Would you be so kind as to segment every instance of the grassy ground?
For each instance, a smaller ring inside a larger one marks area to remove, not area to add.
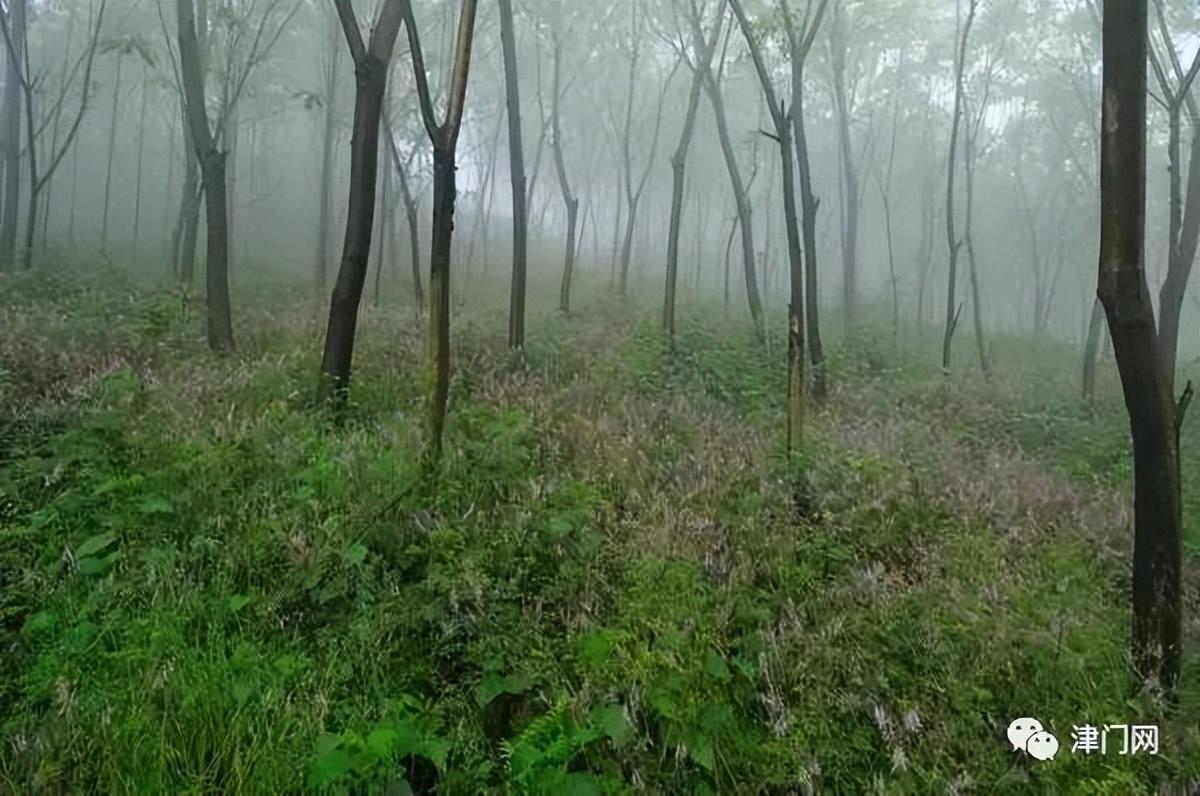
[[[816,502],[810,519],[794,519],[782,447],[782,357],[775,339],[765,352],[718,312],[686,316],[674,356],[664,351],[654,317],[595,302],[569,321],[552,315],[531,318],[526,360],[505,353],[503,314],[489,310],[460,318],[445,462],[432,477],[420,469],[424,429],[423,328],[405,308],[364,311],[349,416],[338,424],[309,407],[321,335],[313,307],[277,289],[240,301],[238,355],[211,357],[179,298],[108,273],[89,278],[2,278],[0,302],[0,793],[375,793],[508,794],[713,793],[1175,793],[1200,780],[1200,680],[1196,558],[1187,561],[1188,655],[1177,709],[1129,693],[1126,656],[1129,532],[1127,432],[1112,381],[1096,410],[1075,399],[1073,352],[1011,339],[996,342],[1002,376],[991,386],[967,374],[947,382],[912,341],[833,344],[830,400],[810,413],[806,464]],[[1161,724],[1163,753],[1155,757],[1071,755],[1072,724]],[[1056,760],[1040,764],[1010,751],[1003,737],[1010,718],[1036,715],[1064,744]],[[1190,425],[1187,492],[1200,498],[1200,434]],[[1188,504],[1190,539],[1200,539],[1196,499]]]

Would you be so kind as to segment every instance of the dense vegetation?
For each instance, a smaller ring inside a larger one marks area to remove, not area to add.
[[[1128,698],[1129,441],[1111,365],[1092,409],[1078,401],[1073,348],[1019,338],[994,341],[1004,380],[947,379],[935,367],[939,330],[906,326],[893,347],[886,308],[879,329],[830,344],[831,399],[810,411],[805,465],[813,503],[797,517],[782,443],[782,341],[755,344],[748,328],[697,306],[680,318],[675,353],[668,354],[653,313],[602,300],[579,306],[573,318],[533,313],[524,358],[506,352],[504,313],[481,292],[456,319],[456,374],[441,466],[422,468],[424,395],[420,323],[396,295],[363,315],[353,399],[341,421],[310,405],[322,321],[307,297],[269,280],[241,287],[238,354],[209,355],[188,296],[94,266],[86,272],[3,276],[0,348],[0,793],[691,793],[1175,793],[1200,780],[1200,667],[1188,656],[1174,710],[1149,697]],[[1159,723],[1160,756],[1069,755],[1071,724]],[[1200,429],[1188,424],[1184,441],[1188,540],[1186,644],[1197,644],[1195,550],[1200,547]],[[1011,752],[1002,738],[1009,719],[1037,714],[1065,745],[1047,764]]]

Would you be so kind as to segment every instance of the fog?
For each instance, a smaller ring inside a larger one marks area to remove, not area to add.
[[[964,50],[962,119],[956,160],[955,235],[970,227],[980,306],[973,301],[965,246],[960,246],[958,290],[964,328],[977,310],[984,332],[1038,332],[1081,343],[1091,312],[1097,260],[1099,25],[1091,0],[994,0],[980,4]],[[969,5],[948,0],[839,0],[826,9],[805,66],[804,113],[813,191],[819,204],[815,227],[819,297],[836,325],[848,301],[877,315],[942,324],[947,305],[947,163],[955,94],[955,53]],[[628,294],[647,299],[661,294],[671,202],[671,159],[684,124],[696,53],[689,20],[694,12],[706,37],[718,22],[716,1],[656,0],[611,3],[528,0],[515,6],[515,30],[530,221],[530,279],[558,282],[567,215],[554,160],[553,104],[556,42],[559,52],[559,141],[570,187],[579,200],[579,291],[606,289],[620,280],[628,168],[634,190],[646,173],[632,232]],[[337,267],[345,222],[355,85],[347,46],[331,2],[210,1],[205,35],[206,87],[213,116],[242,76],[246,79],[218,137],[228,156],[232,284],[270,272],[311,286],[321,258],[330,283]],[[186,163],[175,3],[162,0],[108,0],[78,134],[44,188],[33,259],[50,263],[103,259],[167,277],[179,277],[181,254],[172,250],[179,227]],[[511,263],[511,199],[498,4],[485,1],[479,9],[459,148],[452,271],[455,289],[484,271],[502,285]],[[745,35],[725,6],[713,63],[754,225],[755,275],[768,308],[788,303],[788,258],[777,144]],[[686,168],[680,248],[680,304],[715,299],[736,316],[746,314],[746,290],[732,195],[709,98],[701,90]],[[83,96],[81,65],[98,0],[30,1],[28,34],[39,157],[48,162],[57,153]],[[385,115],[419,208],[422,256],[429,256],[432,151],[421,120],[405,33],[400,33],[389,69]],[[1152,288],[1165,277],[1169,217],[1168,120],[1160,85],[1151,73],[1147,264]],[[406,295],[411,277],[409,236],[392,161],[381,146],[376,233],[385,235],[383,278],[389,294]],[[436,105],[443,105],[450,74],[457,4],[421,2],[414,6]],[[748,0],[743,4],[777,95],[790,109],[792,72],[777,4]],[[1151,36],[1168,81],[1176,80],[1163,31],[1173,31],[1173,57],[1187,70],[1198,16],[1193,2],[1170,0]],[[318,253],[326,118],[332,143],[328,236]],[[1197,294],[1191,290],[1184,303],[1180,356],[1197,355]],[[858,206],[853,294],[846,293],[847,208]],[[834,66],[843,63],[847,136],[843,141]],[[201,201],[195,274],[203,274],[205,235]],[[842,150],[847,140],[856,186],[848,188]],[[791,0],[796,25],[817,6]],[[974,171],[968,220],[966,166]],[[1185,113],[1183,151],[1188,151],[1192,126]],[[375,9],[357,3],[364,28]]]

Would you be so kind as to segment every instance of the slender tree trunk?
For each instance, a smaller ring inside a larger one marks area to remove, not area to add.
[[[117,55],[115,81],[113,86],[106,175],[101,234],[101,251],[107,251],[113,164],[114,160],[118,122],[118,104],[121,81],[121,70],[123,58],[123,53],[119,49]]]
[[[225,154],[214,141],[207,117],[201,57],[196,30],[196,18],[192,0],[177,0],[178,40],[187,114],[197,158],[200,162],[205,189],[207,234],[206,243],[206,289],[208,342],[211,349],[220,352],[232,350],[234,346],[228,276],[228,243],[226,205]]]
[[[972,232],[974,199],[974,175],[976,151],[976,134],[968,128],[964,159],[966,185],[966,214],[964,232],[964,240],[967,251],[972,303],[972,314],[980,366],[985,378],[991,380],[991,370],[983,328],[981,298],[977,269],[977,264]],[[980,113],[984,110],[981,106]]]
[[[842,5],[835,0],[830,51],[836,112],[838,122],[839,148],[844,189],[842,254],[843,262],[843,301],[846,327],[849,331],[856,322],[858,206],[860,194],[850,131],[850,113],[845,82],[846,62],[846,44],[843,30]]]
[[[956,153],[961,120],[964,90],[963,77],[968,36],[977,8],[978,0],[970,0],[970,6],[959,44],[955,66],[955,98],[951,129],[947,170],[946,215],[946,228],[949,259],[945,329],[943,339],[942,366],[944,371],[949,371],[951,362],[951,345],[959,315],[956,306],[957,259],[961,241],[956,237],[954,217],[954,192]]]
[[[197,245],[199,213],[202,188],[200,180],[200,168],[186,110],[186,100],[181,97],[181,111],[183,119],[184,154],[186,166],[182,185],[179,214],[172,237],[172,255],[174,262],[173,270],[183,284],[189,285],[193,282]]]
[[[20,195],[22,94],[18,69],[13,63],[23,63],[26,37],[27,0],[11,0],[8,9],[12,51],[6,62],[6,78],[3,104],[5,149],[3,214],[0,220],[0,270],[15,264],[17,252],[17,231]]]
[[[396,175],[407,222],[410,251],[410,263],[412,275],[417,318],[422,317],[425,310],[425,295],[422,283],[418,215],[418,205],[409,185],[405,167],[400,158],[391,129],[386,128],[386,137]]]
[[[337,25],[331,18],[329,34],[329,55],[324,74],[324,78],[321,167],[318,200],[320,204],[314,265],[314,286],[317,296],[323,297],[328,288],[327,261],[329,254],[329,241],[332,211],[331,207],[333,178],[335,126],[337,115],[337,92],[341,47],[337,39]]]
[[[354,54],[356,91],[353,124],[349,190],[344,244],[340,267],[331,297],[318,396],[319,401],[344,401],[348,392],[358,313],[367,272],[375,218],[378,148],[384,97],[392,46],[399,26],[382,36],[382,46],[376,49],[375,31],[370,51],[364,48],[351,10],[349,19],[342,19],[345,36],[350,43],[358,37],[358,52],[352,43],[350,51]]]
[[[798,58],[793,49],[792,59],[792,119],[800,188],[805,269],[805,312],[807,339],[813,374],[813,396],[818,401],[823,401],[827,394],[827,385],[825,361],[819,323],[818,266],[816,224],[819,202],[813,191],[804,116],[803,92],[804,76],[804,58]]]
[[[143,73],[143,78],[137,150],[136,181],[131,262],[136,266],[137,260],[141,214],[142,184],[144,157],[144,146],[146,122],[147,100],[147,84],[148,76]]]
[[[513,349],[524,348],[525,323],[527,228],[526,185],[520,111],[519,87],[512,5],[511,0],[499,0],[501,33],[505,78],[508,127],[510,171],[513,208],[513,255],[508,344]]]
[[[703,79],[703,69],[708,68],[720,37],[725,13],[725,1],[721,0],[717,13],[717,21],[711,34],[709,41],[693,36],[693,47],[694,57],[705,65],[695,67],[689,91],[688,102],[679,140],[670,162],[672,171],[672,201],[669,219],[666,276],[666,282],[664,294],[663,327],[666,332],[670,346],[674,348],[676,290],[678,277],[679,241],[681,231],[685,170],[688,153],[694,131]],[[692,29],[698,29],[700,21],[696,20]]]
[[[64,96],[67,89],[67,84],[70,56],[74,30],[74,16],[68,23],[68,28],[61,67],[61,72],[59,84],[59,95]],[[48,179],[45,190],[45,205],[42,220],[40,250],[44,258],[47,250],[49,221],[51,213],[53,181]],[[59,147],[62,104],[58,103],[54,111],[53,120],[51,152],[57,152]]]
[[[377,178],[381,186],[381,218],[378,227],[376,259],[376,268],[373,295],[373,305],[376,309],[380,306],[381,294],[381,277],[387,257],[388,228],[391,222],[392,210],[390,196],[390,181],[388,177],[388,171],[384,170],[381,174],[377,172]]]
[[[1095,398],[1096,368],[1102,328],[1104,317],[1104,307],[1097,297],[1093,304],[1087,329],[1083,363],[1082,394],[1083,400],[1089,404],[1093,403]]]
[[[714,112],[722,152],[730,179],[739,224],[747,299],[756,336],[760,342],[765,340],[765,327],[762,306],[757,284],[753,237],[751,206],[742,181],[727,124],[723,100],[711,70],[705,70],[705,88]]]
[[[1145,275],[1144,262],[1147,17],[1146,0],[1108,0],[1103,7],[1103,75],[1100,245],[1098,295],[1106,312],[1130,423],[1134,462],[1134,536],[1132,578],[1132,657],[1136,675],[1142,682],[1154,682],[1169,690],[1175,685],[1180,672],[1182,612],[1180,577],[1182,550],[1178,443],[1179,423],[1166,375],[1167,365],[1157,340],[1153,307]]]

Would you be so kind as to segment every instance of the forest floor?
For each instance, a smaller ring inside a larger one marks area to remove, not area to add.
[[[666,351],[655,315],[597,300],[569,319],[550,313],[531,316],[524,359],[506,352],[501,310],[463,314],[454,327],[455,369],[444,460],[435,474],[421,468],[425,429],[424,327],[407,307],[363,308],[350,407],[338,423],[311,405],[324,318],[301,295],[274,288],[239,291],[236,355],[213,357],[178,294],[107,272],[89,277],[0,275],[0,793],[282,794],[286,793],[597,794],[620,793],[1182,793],[1200,779],[1200,420],[1187,425],[1187,655],[1176,707],[1130,693],[1127,659],[1130,529],[1127,427],[1111,373],[1094,410],[1080,405],[1073,348],[998,338],[994,385],[975,377],[970,337],[957,341],[961,372],[948,379],[936,367],[935,340],[893,346],[890,332],[830,344],[830,398],[809,412],[805,466],[814,502],[808,517],[794,517],[783,446],[783,355],[777,333],[765,349],[719,310],[684,312],[675,353]],[[1072,754],[1072,725],[1159,724],[1160,755]],[[1010,719],[1035,716],[1061,741],[1058,758],[1041,763],[1011,750],[1004,736]]]

